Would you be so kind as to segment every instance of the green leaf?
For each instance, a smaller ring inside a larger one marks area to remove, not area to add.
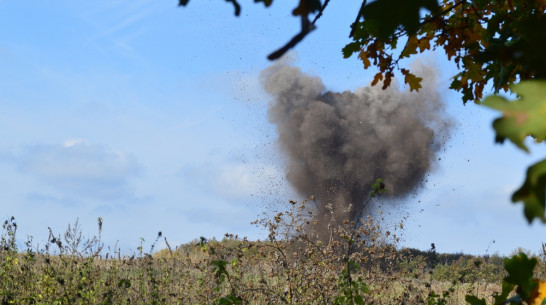
[[[472,305],[487,305],[485,300],[483,299],[481,299],[473,295],[466,295],[465,299],[467,303],[468,303]]]
[[[452,83],[451,83],[449,88],[452,89],[458,90],[461,86],[461,82],[460,79],[453,79]]]
[[[363,305],[365,304],[363,299],[360,295],[356,295],[354,298],[354,302],[359,305]]]
[[[504,280],[505,282],[519,286],[517,290],[519,295],[523,299],[527,299],[531,293],[531,291],[538,285],[533,279],[533,272],[534,268],[537,263],[536,258],[528,258],[525,253],[521,253],[518,255],[516,255],[511,258],[505,258],[504,261],[505,269],[508,273],[508,275]]]
[[[538,142],[543,142],[546,138],[546,87],[546,81],[532,80],[530,81],[524,81],[516,85],[512,86],[512,90],[518,94],[519,99],[511,102],[500,96],[492,96],[485,99],[481,104],[500,111],[504,114],[493,122],[493,126],[496,132],[496,141],[501,143],[506,139],[508,139],[523,151],[530,152],[524,142],[525,138],[529,136],[533,137]],[[546,159],[528,168],[525,183],[512,195],[512,201],[517,202],[521,201],[524,205],[524,213],[528,222],[532,222],[535,217],[540,219],[546,223],[545,209],[546,171]]]
[[[367,294],[369,295],[370,293],[370,291],[368,287],[365,283],[361,283],[361,287],[360,288],[362,293]]]
[[[535,164],[528,168],[525,183],[512,195],[512,201],[517,202],[522,201],[524,205],[524,214],[529,223],[533,221],[535,217],[540,219],[546,223],[545,208],[546,194],[545,196],[546,186],[546,159]]]
[[[347,44],[342,50],[342,51],[344,58],[349,58],[352,54],[357,52],[360,51],[360,43],[358,42],[354,42]]]
[[[352,270],[358,270],[359,268],[359,264],[352,260],[351,259],[348,263],[348,268],[350,268]]]
[[[371,189],[372,187],[372,191],[370,191],[370,197],[373,197],[378,196],[387,191],[385,188],[385,183],[384,185],[383,179],[379,178],[380,179],[376,179],[376,182],[372,184]]]
[[[242,299],[239,297],[232,294],[228,295],[228,296],[217,299],[212,303],[215,305],[233,305],[242,304]]]
[[[507,299],[507,298],[514,289],[515,285],[507,282],[503,280],[502,285],[502,290],[500,295],[498,295],[494,296],[494,304],[504,304]]]
[[[118,283],[118,288],[130,288],[131,286],[131,282],[127,279],[121,279]]]
[[[472,88],[470,87],[463,87],[463,89],[461,90],[463,94],[463,96],[462,98],[464,103],[468,102],[469,101],[474,100],[474,96],[472,92]]]
[[[501,111],[504,115],[494,121],[493,126],[497,134],[497,142],[502,142],[507,138],[517,146],[527,152],[529,151],[524,143],[524,139],[528,136],[532,136],[539,142],[546,139],[546,101],[546,81],[530,80],[532,81],[524,81],[511,87],[512,91],[516,92],[520,98],[511,102],[500,96],[491,96],[486,98],[482,103],[482,105]]]
[[[217,279],[219,284],[223,283],[225,280],[229,275],[228,271],[226,269],[227,261],[223,260],[213,260],[211,263],[212,266],[214,266],[213,271]]]
[[[433,13],[438,11],[439,7],[437,1],[433,0],[377,0],[365,6],[364,11],[364,20],[375,25],[377,30],[375,36],[384,41],[393,34],[396,29],[401,26],[407,33],[410,36],[416,33],[420,25],[420,12],[423,8],[428,10]]]

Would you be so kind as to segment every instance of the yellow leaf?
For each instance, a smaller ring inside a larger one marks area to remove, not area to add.
[[[482,68],[482,65],[475,62],[470,59],[463,59],[464,66],[467,71],[466,74],[467,77],[474,82],[478,82],[484,80],[485,73]]]
[[[383,74],[381,72],[377,73],[374,77],[374,78],[371,84],[373,86],[375,86],[378,82],[379,80],[383,80]]]
[[[423,79],[414,75],[410,73],[406,70],[403,70],[402,72],[405,76],[405,83],[409,85],[410,87],[410,91],[414,91],[412,90],[418,91],[418,89],[422,88],[421,84],[420,84]]]
[[[451,57],[455,56],[457,54],[455,49],[451,47],[445,47],[445,51],[448,57],[448,60],[451,60]]]
[[[480,83],[476,83],[474,87],[474,94],[476,99],[481,99],[483,94],[484,84],[484,82],[478,82]]]
[[[385,75],[385,80],[384,78],[382,89],[384,90],[388,87],[390,86],[393,75],[394,76],[392,72],[386,72]]]
[[[541,305],[546,298],[546,281],[536,280],[537,282],[537,287],[532,291],[530,296],[527,302],[530,305]]]
[[[409,37],[405,47],[404,48],[401,54],[401,57],[411,57],[409,56],[413,54],[417,54],[416,50],[419,43],[419,42],[416,36],[412,36],[410,37]]]
[[[426,50],[430,49],[430,41],[429,39],[425,37],[425,38],[419,40],[418,45],[419,48],[421,53]]]
[[[370,60],[367,58],[368,52],[366,51],[361,51],[359,55],[359,57],[362,61],[364,65],[364,68],[367,69],[371,64]]]

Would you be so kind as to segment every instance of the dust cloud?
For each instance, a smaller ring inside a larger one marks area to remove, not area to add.
[[[268,115],[270,122],[276,125],[279,144],[286,160],[286,178],[303,197],[313,195],[317,198],[319,220],[355,220],[366,213],[366,203],[372,184],[381,177],[390,197],[404,197],[420,186],[425,175],[433,166],[436,152],[442,147],[448,138],[451,122],[444,110],[444,106],[435,82],[437,71],[431,67],[415,64],[412,71],[425,78],[418,93],[398,89],[395,83],[386,90],[382,90],[380,85],[342,92],[329,92],[320,78],[305,74],[297,67],[284,63],[277,63],[262,72],[261,77],[264,88],[273,98],[269,105]]]

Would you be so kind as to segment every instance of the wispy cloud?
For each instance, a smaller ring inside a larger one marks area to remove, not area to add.
[[[146,61],[133,47],[132,42],[142,35],[146,33],[148,29],[145,21],[149,18],[167,8],[156,1],[144,0],[139,1],[118,1],[104,5],[89,11],[81,17],[95,29],[94,34],[87,39],[87,43],[106,53],[111,49],[116,49],[125,56],[146,63]]]
[[[91,144],[84,140],[78,139],[68,139],[62,144],[55,144],[37,145],[28,147],[14,157],[15,162],[23,173],[34,176],[44,183],[49,185],[66,194],[80,198],[86,198],[106,200],[116,200],[132,196],[129,179],[137,175],[139,167],[135,157],[128,153],[108,148],[101,145]]]

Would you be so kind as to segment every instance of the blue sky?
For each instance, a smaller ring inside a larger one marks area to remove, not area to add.
[[[86,234],[95,234],[97,217],[104,218],[103,239],[110,245],[117,243],[124,249],[136,249],[140,236],[151,242],[160,230],[172,244],[187,242],[202,236],[221,238],[226,232],[262,239],[266,235],[249,223],[260,215],[291,199],[300,199],[284,180],[282,156],[277,149],[275,129],[267,120],[267,102],[271,99],[261,90],[259,72],[269,66],[266,55],[286,42],[298,29],[298,21],[290,16],[292,2],[276,1],[270,9],[251,3],[243,6],[242,16],[235,18],[230,4],[219,1],[193,1],[185,8],[176,8],[177,1],[55,1],[0,1],[0,218],[15,216],[20,226],[19,238],[31,235],[42,244],[47,237],[47,226],[60,233],[78,218]],[[431,53],[421,59],[439,66],[447,108],[455,123],[452,134],[422,189],[387,211],[391,223],[408,214],[402,245],[426,249],[434,242],[441,252],[495,253],[509,254],[519,246],[537,252],[546,235],[546,225],[527,226],[520,205],[509,204],[509,196],[523,180],[525,168],[545,155],[546,149],[534,145],[530,156],[516,150],[511,144],[495,145],[491,122],[496,113],[475,105],[463,106],[459,94],[448,90],[449,78],[458,72],[439,54]],[[375,73],[364,70],[356,58],[343,59],[340,50],[348,41],[349,26],[359,5],[331,2],[318,24],[318,29],[298,45],[295,64],[307,73],[321,77],[328,89],[342,91],[367,86]]]

